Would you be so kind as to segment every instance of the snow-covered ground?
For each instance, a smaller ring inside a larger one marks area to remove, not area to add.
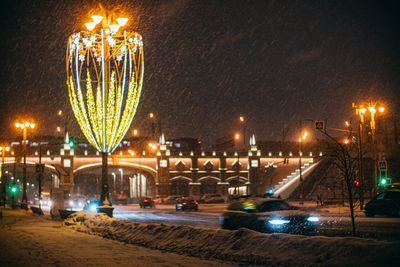
[[[246,229],[234,230],[210,229],[186,226],[175,226],[159,224],[146,224],[114,219],[101,214],[92,214],[82,210],[63,222],[53,221],[48,217],[41,217],[21,211],[3,210],[3,219],[0,219],[0,266],[88,266],[92,265],[101,266],[244,266],[252,265],[273,266],[395,266],[400,260],[400,242],[390,242],[350,237],[297,236],[285,234],[262,234]]]
[[[0,209],[3,213],[3,217],[0,221],[0,266],[22,266],[26,267],[31,266],[138,266],[142,267],[153,266],[169,266],[173,267],[180,266],[188,266],[192,267],[203,266],[230,266],[239,266],[238,264],[214,259],[209,260],[158,250],[151,249],[131,244],[128,244],[104,238],[98,236],[81,233],[63,226],[62,221],[53,221],[48,216],[41,217],[22,211],[12,211]]]
[[[130,244],[138,245],[149,248],[193,256],[205,259],[211,259],[226,260],[244,264],[276,265],[293,266],[389,266],[399,262],[400,258],[398,252],[400,248],[400,242],[389,242],[351,237],[298,236],[285,234],[264,234],[245,229],[241,229],[234,231],[218,229],[210,229],[187,226],[174,226],[159,224],[145,224],[128,221],[112,219],[100,214],[91,214],[83,211],[75,214],[63,222],[65,226],[83,232],[96,235]]]

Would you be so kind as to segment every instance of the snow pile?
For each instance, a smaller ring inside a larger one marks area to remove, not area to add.
[[[216,229],[210,229],[187,226],[176,226],[153,224],[144,224],[121,220],[112,219],[106,216],[77,213],[67,220],[66,226],[74,225],[70,221],[80,225],[76,229],[80,231],[93,234],[131,244],[139,245],[149,248],[190,255],[202,258],[213,258],[250,264],[277,265],[297,266],[302,265],[316,265],[323,266],[330,265],[371,266],[390,265],[400,261],[400,242],[387,242],[351,237],[300,236],[284,234],[263,234],[243,228],[235,231]]]
[[[91,213],[87,211],[83,210],[72,213],[67,219],[65,219],[62,223],[66,226],[74,227],[78,229],[79,229],[81,225],[85,224],[85,227],[89,227],[102,224],[102,223],[106,223],[108,222],[118,220],[114,218],[111,218],[107,215],[103,213]]]

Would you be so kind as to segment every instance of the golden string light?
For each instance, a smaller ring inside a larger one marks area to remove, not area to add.
[[[143,43],[141,35],[135,32],[129,32],[119,30],[128,23],[128,18],[115,18],[115,14],[108,14],[104,16],[94,15],[91,22],[85,24],[88,31],[82,31],[71,35],[68,40],[67,57],[67,82],[70,102],[75,116],[87,140],[100,152],[113,152],[121,141],[130,126],[138,105],[142,87],[144,70],[143,51]]]

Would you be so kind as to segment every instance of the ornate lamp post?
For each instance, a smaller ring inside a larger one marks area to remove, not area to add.
[[[27,210],[28,208],[27,200],[26,187],[27,183],[26,178],[26,150],[27,136],[27,132],[28,128],[32,128],[31,129],[35,128],[35,123],[32,123],[27,121],[25,122],[19,122],[15,123],[15,127],[16,127],[23,130],[23,192],[21,204],[21,209],[23,209]]]
[[[372,155],[374,163],[374,189],[376,189],[378,182],[377,159],[378,158],[377,153],[377,147],[375,131],[376,130],[375,115],[378,110],[381,113],[384,113],[385,108],[377,102],[371,101],[364,104],[357,105],[354,103],[352,103],[352,107],[356,110],[356,114],[359,118],[358,137],[359,161],[359,172],[361,184],[361,191],[364,186],[363,168],[362,147],[362,125],[364,124],[366,112],[369,111],[370,115],[370,127],[371,131],[372,151]]]
[[[137,108],[141,92],[144,72],[143,51],[143,43],[141,35],[135,32],[130,32],[119,30],[127,24],[128,18],[118,18],[113,11],[102,10],[101,15],[92,16],[93,21],[85,24],[88,30],[72,34],[69,38],[67,52],[67,80],[70,102],[76,118],[86,138],[102,155],[102,181],[99,211],[105,212],[111,216],[112,212],[107,177],[108,154],[114,151],[128,130]]]

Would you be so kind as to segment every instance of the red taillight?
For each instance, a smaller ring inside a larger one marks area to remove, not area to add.
[[[182,205],[187,205],[187,203],[185,202],[183,202]]]
[[[144,202],[148,202],[148,200],[144,200]]]
[[[199,203],[196,201],[193,202],[197,205]]]

